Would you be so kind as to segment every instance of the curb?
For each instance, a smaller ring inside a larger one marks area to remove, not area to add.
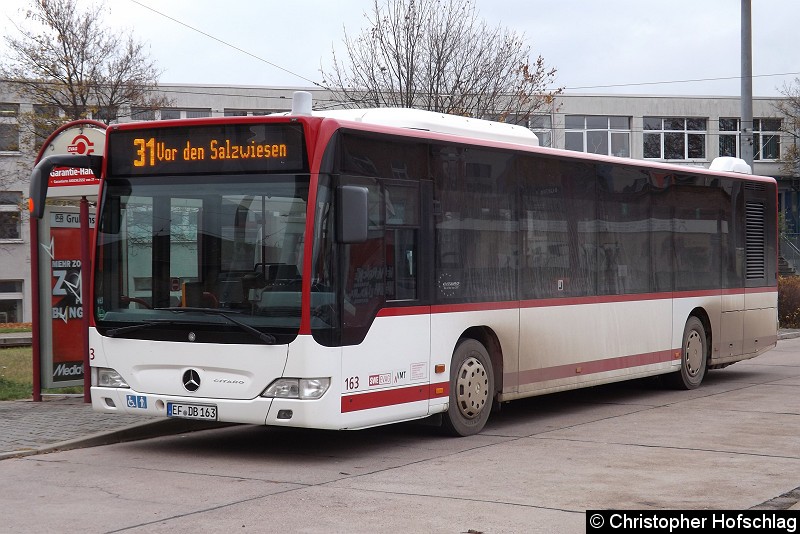
[[[5,459],[18,458],[54,452],[93,447],[141,440],[170,435],[181,434],[237,425],[233,423],[206,422],[189,420],[176,420],[170,419],[138,423],[116,430],[108,432],[101,432],[32,449],[24,449],[16,451],[0,452],[0,461]]]

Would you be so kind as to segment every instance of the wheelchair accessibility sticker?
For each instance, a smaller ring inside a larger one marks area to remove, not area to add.
[[[146,396],[132,395],[126,395],[126,402],[128,408],[141,409],[147,409],[147,400]]]

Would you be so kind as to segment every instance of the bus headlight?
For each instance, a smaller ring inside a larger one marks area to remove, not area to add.
[[[114,388],[131,388],[118,372],[113,369],[109,368],[92,367],[91,379],[91,385],[94,386]]]
[[[330,386],[330,378],[281,378],[276,380],[268,386],[261,396],[273,398],[288,398],[308,400],[309,399],[319,399],[324,395]]]

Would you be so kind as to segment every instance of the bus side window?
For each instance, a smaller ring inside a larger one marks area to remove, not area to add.
[[[368,188],[368,239],[363,242],[348,244],[341,244],[341,250],[343,274],[342,333],[341,343],[347,345],[361,343],[378,311],[385,305],[385,270],[384,219],[381,190],[377,180],[370,178],[345,176],[341,184],[362,186]]]
[[[410,181],[403,183],[385,183],[386,225],[385,239],[386,259],[386,298],[391,301],[414,300],[418,298],[417,273],[418,269],[419,211],[419,185]]]
[[[387,300],[417,300],[417,270],[418,254],[417,250],[418,234],[417,229],[397,228],[387,228],[386,235],[386,249],[387,281],[386,294]]]

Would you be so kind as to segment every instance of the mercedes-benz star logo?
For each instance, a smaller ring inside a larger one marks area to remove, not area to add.
[[[183,384],[186,390],[190,392],[194,392],[199,389],[201,380],[198,372],[193,369],[188,369],[183,375]]]

